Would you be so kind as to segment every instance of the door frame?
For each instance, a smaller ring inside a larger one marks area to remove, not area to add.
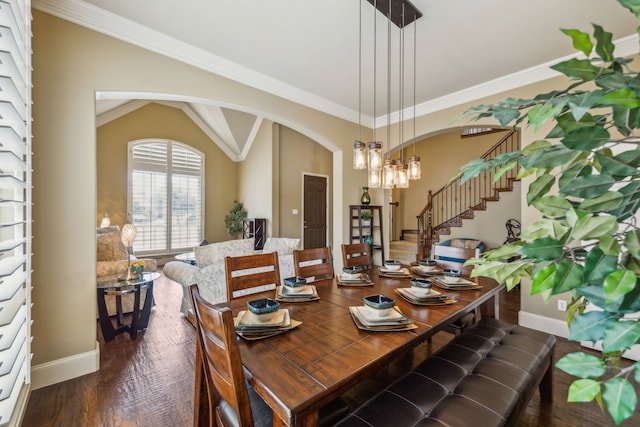
[[[326,222],[326,234],[325,238],[328,246],[330,246],[330,220],[329,216],[330,208],[329,203],[330,199],[329,195],[330,181],[330,176],[325,174],[320,174],[308,172],[303,171],[301,177],[301,212],[300,229],[301,241],[300,247],[304,248],[304,220],[305,216],[304,193],[305,188],[304,185],[304,180],[305,176],[321,177],[326,179],[326,216],[325,214]]]

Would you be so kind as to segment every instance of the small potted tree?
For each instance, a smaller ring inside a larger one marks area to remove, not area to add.
[[[232,207],[229,212],[225,217],[225,227],[227,231],[234,239],[238,239],[241,234],[243,225],[243,220],[247,215],[247,211],[241,202],[234,199]]]

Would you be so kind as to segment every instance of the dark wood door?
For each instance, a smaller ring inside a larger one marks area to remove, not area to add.
[[[304,175],[304,249],[323,247],[327,246],[326,238],[327,228],[327,178],[318,176]]]

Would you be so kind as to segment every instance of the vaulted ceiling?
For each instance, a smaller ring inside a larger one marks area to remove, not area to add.
[[[376,95],[375,115],[378,125],[386,123],[387,112],[388,20],[366,0],[192,0],[185,2],[162,0],[32,0],[35,8],[75,23],[347,120],[374,126],[374,91]],[[404,28],[405,105],[399,106],[400,29],[391,26],[391,116],[395,122],[398,110],[406,110],[405,117],[411,116],[415,89],[416,114],[420,115],[540,80],[554,75],[549,66],[574,53],[570,39],[560,32],[559,28],[575,28],[593,34],[592,21],[611,31],[618,47],[617,56],[638,53],[637,19],[614,0],[411,0],[423,16]],[[184,102],[180,108],[197,119],[232,158],[242,159],[262,118],[217,104],[213,101],[208,105]],[[97,106],[102,122],[138,105],[131,102],[135,94],[101,93]],[[415,88],[413,84],[413,36],[416,40]],[[377,60],[374,72],[373,60],[374,44]],[[156,100],[175,103],[180,100]]]

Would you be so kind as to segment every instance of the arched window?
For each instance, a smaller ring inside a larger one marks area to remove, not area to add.
[[[139,254],[158,254],[179,252],[196,246],[203,238],[203,220],[204,216],[203,203],[204,154],[184,144],[168,140],[141,140],[129,142],[129,178],[128,208],[134,224],[138,231],[133,249]]]

